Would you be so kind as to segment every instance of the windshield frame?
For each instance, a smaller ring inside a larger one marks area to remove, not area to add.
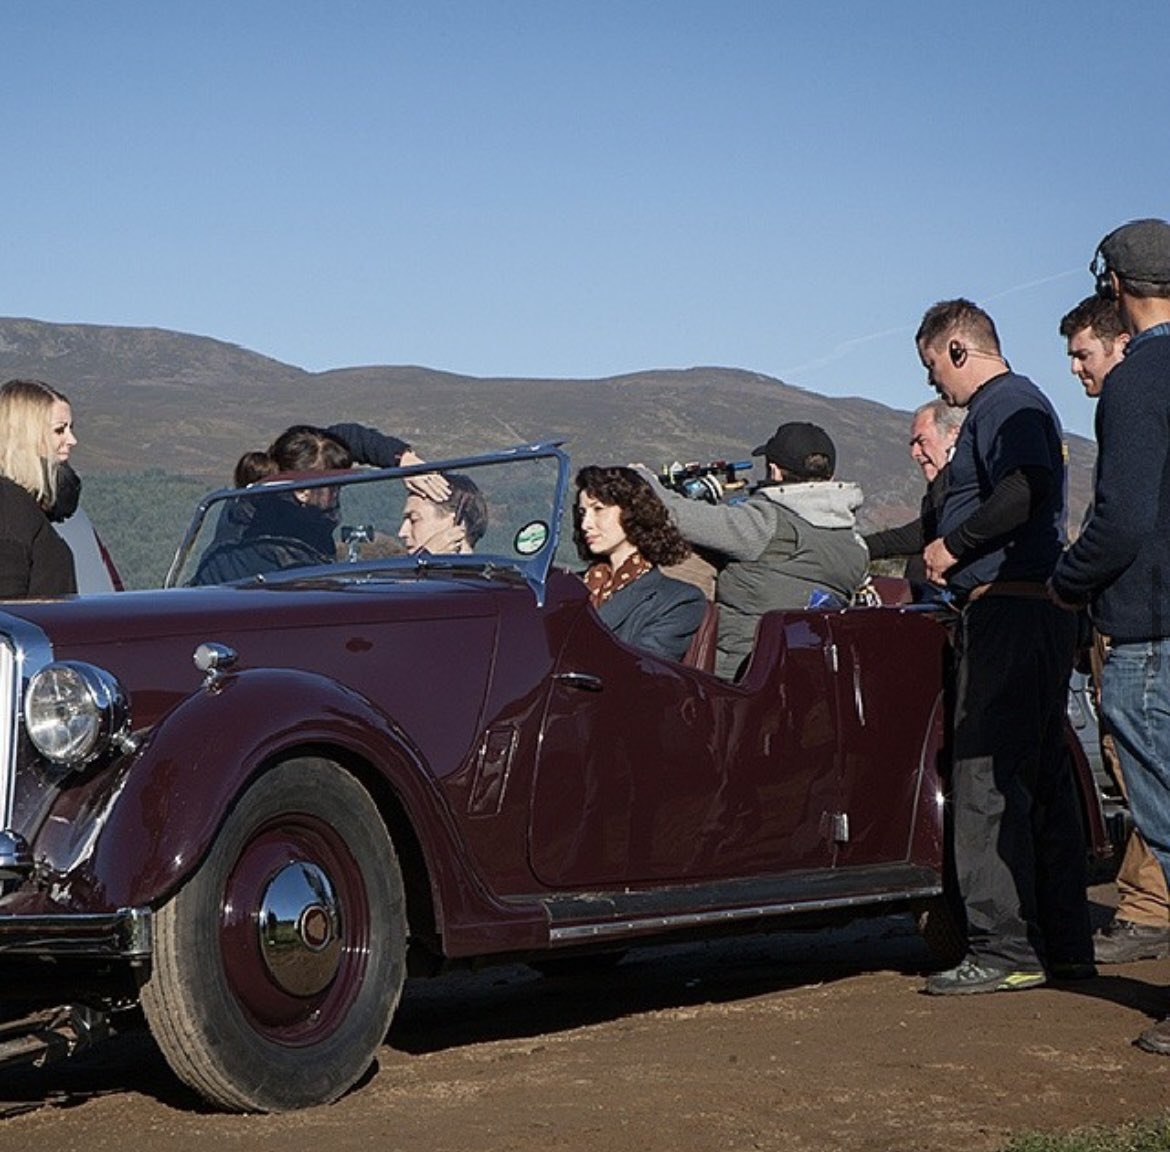
[[[320,577],[323,573],[360,572],[367,580],[372,570],[385,569],[415,573],[444,571],[469,572],[509,570],[518,572],[535,592],[538,603],[543,604],[545,588],[560,540],[566,494],[568,490],[570,460],[557,439],[471,456],[452,457],[404,467],[302,473],[294,477],[262,482],[265,496],[321,487],[344,487],[397,480],[439,472],[453,472],[544,458],[556,460],[557,476],[544,542],[531,556],[523,558],[492,552],[447,556],[424,552],[362,561],[352,565],[343,561],[302,566],[266,576],[254,576],[231,582],[233,587],[271,583],[277,576]],[[179,588],[178,582],[211,511],[231,499],[247,494],[255,496],[258,484],[245,488],[219,488],[201,498],[164,578],[163,588]]]

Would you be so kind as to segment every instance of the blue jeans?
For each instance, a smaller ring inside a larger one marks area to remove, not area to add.
[[[1102,672],[1101,695],[1102,712],[1113,733],[1135,824],[1161,864],[1164,872],[1170,877],[1170,638],[1130,643],[1113,643]]]

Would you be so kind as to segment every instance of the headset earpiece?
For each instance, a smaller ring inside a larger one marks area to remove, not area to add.
[[[1089,269],[1095,277],[1095,293],[1100,299],[1112,301],[1118,298],[1113,282],[1110,269],[1099,249]]]
[[[957,340],[953,340],[949,342],[948,351],[949,357],[953,366],[957,368],[961,367],[966,361],[968,353],[966,348]]]

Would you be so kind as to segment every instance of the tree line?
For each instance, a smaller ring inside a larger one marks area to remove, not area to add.
[[[160,586],[199,500],[216,486],[206,480],[180,476],[153,469],[138,474],[88,474],[83,477],[82,504],[117,567],[127,589],[142,589]]]

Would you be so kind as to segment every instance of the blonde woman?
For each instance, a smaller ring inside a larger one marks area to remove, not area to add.
[[[53,528],[48,515],[58,500],[62,471],[76,442],[68,398],[44,382],[12,379],[0,387],[0,599],[18,599],[76,593],[74,561],[69,547]]]

